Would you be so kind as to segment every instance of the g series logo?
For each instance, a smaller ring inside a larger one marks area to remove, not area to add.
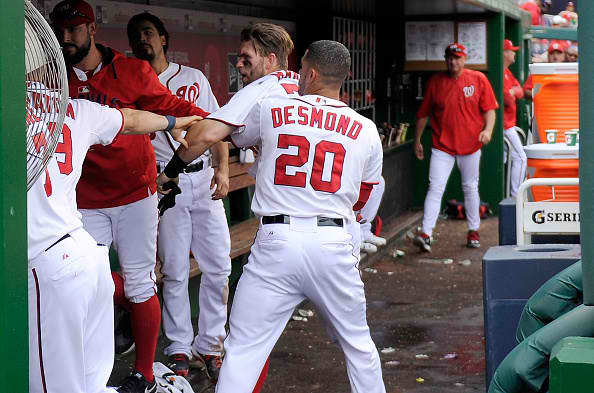
[[[571,213],[555,212],[551,212],[547,213],[543,210],[538,210],[533,212],[532,217],[532,221],[537,224],[543,224],[546,222],[580,222],[580,214],[575,212]]]

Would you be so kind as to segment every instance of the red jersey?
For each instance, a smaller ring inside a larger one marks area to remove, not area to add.
[[[532,90],[533,88],[533,81],[531,73],[525,81],[523,87],[525,89]]]
[[[100,145],[92,145],[83,164],[82,175],[77,187],[77,202],[79,208],[88,209],[106,208],[129,204],[147,197],[156,191],[156,164],[154,152],[148,135],[119,135],[112,144],[106,146]],[[171,94],[169,90],[161,84],[156,74],[147,61],[131,58],[127,58],[122,54],[109,48],[97,45],[102,55],[102,62],[95,72],[84,73],[71,67],[68,68],[70,97],[88,99],[111,107],[141,109],[164,115],[184,116],[195,115],[206,117],[208,113],[190,103]]]
[[[528,1],[521,6],[521,8],[531,13],[531,24],[534,25],[541,25],[541,10],[539,6],[533,2]]]
[[[485,75],[477,71],[465,69],[457,79],[452,77],[446,72],[442,72],[435,75],[429,80],[426,90],[424,99],[417,113],[417,118],[424,118],[431,115],[431,122],[433,147],[452,155],[465,155],[474,153],[482,147],[478,137],[485,125],[484,112],[498,108],[498,104],[491,86]]]
[[[506,68],[504,71],[504,87],[503,91],[504,101],[504,129],[508,129],[514,127],[516,124],[516,100],[522,98],[524,95],[523,90],[520,84],[509,69]],[[510,92],[511,89],[516,86],[520,88],[512,95]]]

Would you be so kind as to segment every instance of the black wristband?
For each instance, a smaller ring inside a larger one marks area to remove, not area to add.
[[[183,161],[175,151],[172,158],[168,163],[163,171],[164,174],[169,178],[176,178],[183,170],[188,164]]]
[[[167,118],[168,124],[166,128],[163,130],[168,132],[171,131],[173,129],[176,123],[176,117],[175,117],[171,115],[166,115],[165,117]]]

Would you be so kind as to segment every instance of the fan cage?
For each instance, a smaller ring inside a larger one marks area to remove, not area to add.
[[[68,103],[68,87],[66,67],[60,46],[50,26],[36,8],[29,1],[25,0],[25,54],[26,122],[27,136],[26,140],[27,162],[27,190],[29,190],[46,167],[58,144]]]

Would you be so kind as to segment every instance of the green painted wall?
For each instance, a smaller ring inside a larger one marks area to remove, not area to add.
[[[25,99],[24,82],[24,9],[22,1],[9,1],[1,0],[0,5],[0,36],[2,40],[0,47],[0,174],[0,234],[0,331],[0,392],[15,392],[24,393],[28,391],[28,355],[27,310],[27,264],[26,207],[25,113],[24,108]]]

